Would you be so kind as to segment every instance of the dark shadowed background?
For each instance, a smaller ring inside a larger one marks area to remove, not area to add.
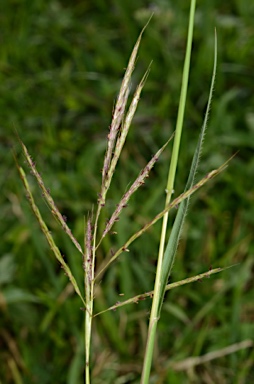
[[[85,1],[1,0],[0,5],[0,175],[0,313],[0,383],[79,384],[83,382],[84,351],[82,306],[48,247],[28,204],[14,161],[12,151],[17,153],[22,166],[26,167],[15,133],[16,129],[28,148],[48,188],[77,238],[83,242],[84,218],[95,206],[100,185],[102,164],[112,111],[128,59],[139,33],[153,12],[153,17],[143,36],[132,84],[132,92],[152,60],[152,65],[129,136],[114,178],[105,212],[105,219],[144,165],[173,132],[175,128],[187,31],[189,2],[163,0]],[[219,350],[236,343],[253,338],[254,300],[253,290],[254,170],[254,75],[254,3],[248,0],[233,0],[229,2],[214,0],[197,1],[192,61],[183,135],[175,191],[176,195],[183,191],[206,105],[212,72],[215,26],[218,34],[218,64],[216,84],[205,143],[197,180],[239,151],[225,172],[200,190],[192,199],[171,280],[176,281],[217,267],[236,266],[208,279],[173,290],[167,296],[159,325],[151,383],[249,383],[254,381],[253,349],[249,348],[218,358],[189,370],[176,371],[169,366],[173,362]],[[151,300],[147,300],[100,316],[94,322],[92,364],[93,383],[138,383],[142,364]],[[133,243],[128,254],[124,254],[106,273],[97,290],[96,312],[122,300],[121,293],[127,298],[152,289],[153,285],[160,230],[160,222],[142,238]],[[163,208],[165,187],[171,150],[171,143],[155,167],[145,185],[131,200],[116,228],[118,235],[106,237],[98,254],[98,263]],[[51,215],[33,178],[29,177],[38,205],[58,244],[82,286],[82,260]]]

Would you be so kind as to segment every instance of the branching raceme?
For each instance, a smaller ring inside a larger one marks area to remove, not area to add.
[[[25,188],[28,200],[49,245],[82,302],[85,312],[85,371],[86,383],[90,384],[90,358],[92,327],[93,316],[97,316],[106,311],[115,309],[131,303],[136,303],[148,297],[153,299],[150,321],[141,382],[145,384],[149,381],[156,329],[163,303],[164,295],[167,290],[192,282],[219,272],[224,269],[216,268],[196,276],[168,285],[168,280],[174,261],[181,232],[186,214],[190,196],[207,182],[219,174],[227,166],[227,162],[217,169],[210,172],[196,184],[194,182],[208,118],[215,78],[217,51],[216,34],[215,42],[214,67],[206,113],[197,146],[194,155],[185,191],[171,202],[171,195],[173,190],[182,129],[188,81],[195,9],[195,1],[191,1],[191,6],[187,47],[182,83],[182,89],[179,104],[179,111],[176,130],[174,136],[174,143],[167,187],[167,195],[164,210],[156,215],[152,220],[135,233],[112,255],[107,259],[95,270],[97,250],[104,238],[108,235],[132,196],[145,182],[156,162],[172,137],[157,152],[140,172],[136,179],[122,197],[98,240],[98,225],[102,211],[107,201],[107,193],[110,187],[116,167],[128,134],[140,97],[143,88],[150,69],[150,66],[138,85],[127,110],[131,78],[134,69],[138,51],[144,29],[142,31],[132,52],[121,86],[115,107],[108,135],[107,147],[102,170],[102,176],[101,189],[98,196],[97,210],[94,215],[89,215],[86,221],[84,244],[84,250],[65,221],[65,217],[61,214],[35,165],[24,143],[19,139],[24,154],[31,172],[34,176],[41,190],[43,196],[53,215],[78,250],[82,257],[81,266],[84,272],[84,293],[81,293],[76,280],[70,268],[65,261],[50,232],[36,204],[24,170],[16,160],[19,173]],[[123,302],[115,304],[101,312],[93,314],[95,285],[98,278],[102,279],[105,271],[123,252],[128,252],[130,245],[160,219],[163,219],[160,251],[159,249],[155,286],[153,291],[140,294]],[[173,207],[179,207],[166,247],[166,234],[168,214]]]

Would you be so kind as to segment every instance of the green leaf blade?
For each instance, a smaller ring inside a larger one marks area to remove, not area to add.
[[[181,202],[175,219],[168,243],[164,253],[162,268],[161,290],[160,294],[160,298],[159,313],[160,313],[164,297],[166,287],[168,279],[170,275],[174,262],[177,249],[182,231],[183,226],[187,212],[188,207],[190,198],[190,196]],[[216,73],[217,61],[217,42],[216,31],[215,34],[215,39],[214,58],[213,73],[210,88],[208,101],[205,115],[204,120],[199,138],[193,158],[188,179],[186,184],[185,191],[186,191],[192,188],[194,184],[196,171],[198,166],[205,134],[212,97],[214,86]]]

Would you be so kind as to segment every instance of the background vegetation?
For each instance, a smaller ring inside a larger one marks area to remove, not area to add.
[[[1,147],[0,244],[0,383],[81,384],[84,360],[83,329],[83,313],[80,309],[81,304],[47,246],[29,206],[12,157],[12,146],[19,153],[19,147],[14,132],[16,128],[29,149],[45,182],[76,235],[82,242],[84,217],[96,202],[107,135],[113,107],[127,60],[140,31],[153,11],[154,16],[144,35],[134,76],[133,90],[152,59],[152,68],[110,193],[111,205],[107,207],[109,213],[142,167],[174,131],[187,31],[189,2],[157,1],[83,1],[1,0],[0,5],[0,143]],[[254,79],[253,75],[254,53],[254,5],[248,0],[233,0],[229,2],[214,0],[200,0],[197,5],[190,84],[175,194],[182,192],[205,109],[211,79],[215,25],[218,33],[219,58],[216,86],[211,114],[198,178],[217,167],[235,152],[240,150],[228,169],[193,197],[172,277],[172,282],[203,272],[211,267],[237,266],[203,281],[173,290],[167,296],[159,328],[152,383],[249,383],[254,380],[253,349],[247,348],[190,369],[174,370],[171,362],[220,350],[230,345],[254,337],[253,273],[254,193],[253,189],[254,149]],[[93,335],[93,383],[138,383],[144,349],[150,300],[96,317]],[[107,271],[96,293],[97,311],[101,310],[124,298],[152,289],[159,238],[160,225],[156,225],[147,235],[132,245],[130,251]],[[119,235],[108,237],[102,244],[99,262],[113,249],[118,247],[137,229],[163,208],[166,176],[170,154],[170,148],[164,154],[145,185],[132,200],[116,229]],[[38,202],[60,248],[82,283],[82,271],[80,257],[58,227],[32,179]]]

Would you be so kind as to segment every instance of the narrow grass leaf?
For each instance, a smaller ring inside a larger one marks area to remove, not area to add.
[[[181,361],[173,361],[168,364],[169,368],[178,371],[185,371],[183,370],[189,371],[195,369],[196,366],[210,362],[216,359],[223,358],[228,355],[230,355],[243,349],[249,348],[253,347],[253,339],[246,339],[246,340],[236,343],[230,345],[224,348],[219,349],[205,354],[200,356],[187,358]]]
[[[178,161],[180,144],[182,132],[185,107],[187,94],[189,74],[191,53],[193,35],[196,0],[191,0],[190,5],[189,21],[187,42],[182,79],[179,103],[176,126],[175,136],[169,170],[167,186],[166,190],[167,190],[165,205],[167,205],[170,201],[173,189],[177,165]],[[161,284],[162,266],[164,254],[166,234],[168,218],[168,213],[166,213],[163,218],[160,240],[159,250],[157,260],[156,274],[154,288],[155,293],[153,299],[149,322],[148,333],[144,357],[141,379],[141,384],[148,384],[149,381],[155,342],[156,331],[159,318],[159,303],[161,295]]]
[[[181,234],[183,225],[187,211],[189,203],[190,197],[182,201],[178,210],[170,236],[166,249],[164,253],[162,268],[161,283],[160,301],[159,308],[159,314],[161,309],[163,301],[165,289],[174,261],[176,252]],[[197,169],[201,152],[210,108],[214,86],[216,73],[217,57],[217,43],[216,32],[215,34],[215,38],[214,61],[213,72],[207,106],[203,124],[197,145],[193,158],[188,179],[186,184],[185,191],[189,190],[193,187],[195,176]]]

